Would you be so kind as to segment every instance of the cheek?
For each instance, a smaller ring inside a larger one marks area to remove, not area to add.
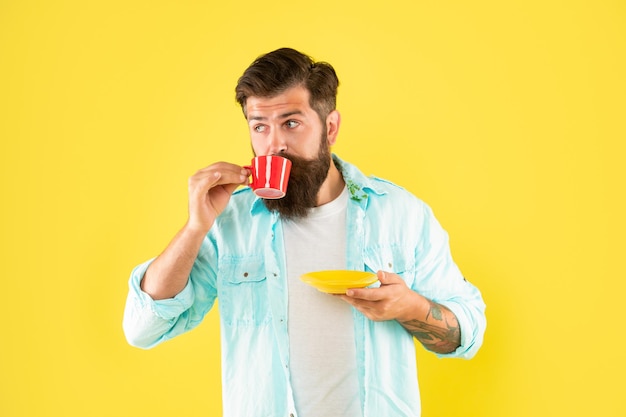
[[[251,146],[255,156],[261,155],[265,155],[267,152],[267,148],[263,141],[258,138],[255,138],[252,134],[251,137]]]
[[[320,134],[310,134],[305,137],[300,137],[296,140],[290,142],[290,147],[293,151],[298,153],[302,157],[308,159],[312,159],[317,157],[320,148],[321,138]]]

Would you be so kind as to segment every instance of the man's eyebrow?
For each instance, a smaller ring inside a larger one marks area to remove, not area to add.
[[[304,113],[302,111],[298,110],[294,110],[280,115],[278,118],[287,118],[294,115],[304,115]]]
[[[290,111],[279,115],[276,119],[282,119],[287,118],[294,115],[304,115],[303,111],[297,110],[293,110],[295,111]],[[251,115],[248,119],[249,123],[251,121],[264,121],[268,120],[268,117],[257,115]]]

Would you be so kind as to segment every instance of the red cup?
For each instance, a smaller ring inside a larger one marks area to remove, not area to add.
[[[291,167],[291,161],[283,157],[274,155],[266,155],[264,156],[258,156],[252,159],[251,166],[244,166],[252,172],[252,178],[249,185],[257,196],[266,199],[278,199],[284,197],[286,193]]]

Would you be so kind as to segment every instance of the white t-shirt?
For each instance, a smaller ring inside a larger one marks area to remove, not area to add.
[[[302,282],[299,278],[304,273],[322,270],[346,269],[346,213],[349,193],[345,188],[341,195],[332,202],[311,210],[309,216],[296,222],[288,221],[283,224],[289,291],[288,329],[290,344],[290,368],[296,406],[299,417],[357,417],[362,415],[360,408],[352,311],[349,305],[338,297],[323,293]]]

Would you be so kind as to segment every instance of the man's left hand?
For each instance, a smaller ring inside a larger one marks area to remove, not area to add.
[[[378,271],[377,276],[381,284],[379,288],[358,288],[350,289],[344,294],[338,296],[353,306],[368,318],[374,321],[399,320],[410,317],[411,311],[415,306],[418,301],[419,295],[409,288],[401,277],[396,274],[390,272]]]

